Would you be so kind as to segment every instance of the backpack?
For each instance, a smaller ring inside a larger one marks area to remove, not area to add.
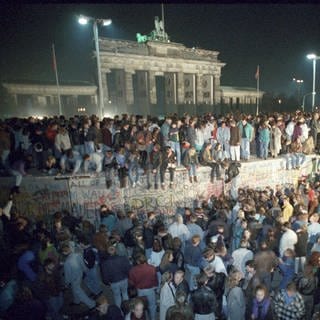
[[[84,249],[83,255],[83,259],[85,264],[87,267],[87,268],[92,269],[94,266],[96,262],[96,253],[94,251],[92,247],[87,247],[89,248]]]

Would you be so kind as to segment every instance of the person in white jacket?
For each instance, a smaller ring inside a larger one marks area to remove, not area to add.
[[[205,126],[203,132],[204,134],[204,138],[205,142],[204,140],[205,144],[206,142],[210,142],[210,141],[212,137],[212,132],[214,128],[213,122],[212,124],[210,121],[208,121]]]
[[[204,134],[204,126],[202,125],[200,125],[196,127],[195,130],[196,135],[195,144],[196,151],[199,152],[201,151],[205,141]]]
[[[168,233],[170,233],[172,237],[172,238],[179,237],[182,242],[183,243],[190,238],[190,232],[186,225],[183,223],[183,219],[182,215],[178,214],[175,218],[175,222],[174,222],[170,225],[168,229]]]
[[[310,129],[306,123],[304,118],[302,118],[301,117],[300,122],[302,122],[301,127],[302,131],[301,142],[304,143],[308,138]]]
[[[167,311],[171,306],[175,305],[175,293],[176,289],[172,283],[172,274],[169,272],[165,272],[162,276],[161,288],[160,293],[160,320],[166,320],[166,315]]]
[[[98,173],[102,172],[102,168],[104,157],[104,156],[101,149],[97,149],[97,152],[94,152],[90,154],[86,154],[83,159],[84,159],[84,172],[87,173],[90,171],[95,171],[93,172]]]
[[[285,250],[290,249],[294,250],[295,248],[295,244],[297,243],[298,239],[297,234],[291,229],[291,225],[290,222],[286,222],[282,225],[281,229],[283,233],[280,239],[279,250],[280,257],[282,257],[285,251]]]
[[[254,255],[252,251],[248,249],[248,242],[245,240],[241,240],[240,244],[240,248],[237,249],[232,252],[232,258],[234,259],[233,264],[233,265],[236,269],[242,273],[242,274],[243,279],[246,273],[246,262],[250,260],[252,260]]]
[[[148,264],[152,265],[156,267],[159,267],[162,258],[165,252],[162,247],[162,245],[160,239],[156,238],[155,238],[153,242],[153,246],[150,257],[148,260]]]
[[[56,157],[60,159],[62,154],[71,149],[72,148],[70,138],[67,129],[63,127],[60,127],[57,134],[55,138],[55,145],[56,153]]]
[[[290,122],[287,125],[285,129],[285,131],[287,138],[288,141],[292,141],[292,139],[294,128],[296,124],[296,119],[292,118]]]

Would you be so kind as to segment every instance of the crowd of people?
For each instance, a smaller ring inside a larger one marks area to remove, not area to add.
[[[318,150],[320,127],[318,111],[308,115],[298,111],[293,114],[276,114],[255,116],[241,114],[237,115],[215,116],[210,113],[200,116],[192,116],[185,114],[182,118],[176,115],[168,116],[164,119],[136,116],[126,114],[112,118],[105,118],[100,121],[96,116],[86,117],[75,116],[69,119],[63,117],[36,119],[32,117],[25,119],[8,119],[0,123],[0,148],[2,172],[16,177],[16,188],[20,185],[29,168],[36,168],[41,174],[56,175],[99,174],[104,171],[108,188],[117,180],[122,188],[129,186],[134,187],[139,184],[141,175],[147,175],[147,188],[167,188],[165,172],[169,171],[169,187],[174,188],[174,177],[176,168],[183,167],[187,168],[191,184],[198,181],[197,169],[200,164],[211,168],[210,180],[223,179],[224,171],[241,160],[248,161],[252,154],[261,159],[282,155],[286,160],[286,169],[298,169],[303,163],[306,155]]]
[[[225,194],[202,202],[199,208],[184,208],[183,213],[175,215],[171,221],[153,212],[148,212],[143,218],[134,211],[124,212],[113,212],[106,204],[100,207],[100,226],[98,230],[86,220],[79,219],[66,212],[56,212],[47,224],[42,221],[33,221],[14,211],[15,192],[11,194],[8,203],[0,210],[1,220],[0,246],[2,261],[0,268],[0,319],[31,320],[53,319],[162,320],[192,319],[265,320],[269,319],[288,320],[292,319],[301,320],[319,319],[320,295],[320,251],[319,194],[320,178],[317,174],[315,181],[301,180],[298,188],[239,189],[237,201]]]
[[[77,319],[134,320],[224,319],[233,320],[303,320],[320,319],[320,239],[319,206],[320,176],[316,167],[314,178],[301,180],[297,188],[267,187],[262,189],[240,188],[235,197],[230,195],[213,196],[195,208],[185,208],[170,219],[151,211],[143,215],[135,211],[114,211],[106,204],[101,206],[98,230],[88,221],[74,216],[67,211],[57,212],[44,223],[15,210],[15,204],[19,183],[11,191],[8,202],[0,209],[0,252],[2,259],[0,266],[0,319],[43,320]],[[287,169],[298,168],[303,161],[303,154],[318,151],[319,114],[304,115],[299,112],[293,115],[278,115],[256,117],[228,115],[216,118],[209,114],[202,117],[166,117],[161,124],[157,118],[127,117],[100,120],[96,118],[50,119],[13,119],[0,123],[0,151],[3,171],[17,177],[30,166],[49,174],[105,171],[108,189],[115,181],[114,172],[118,173],[120,186],[125,187],[127,174],[133,188],[139,181],[139,174],[147,174],[149,183],[164,188],[164,172],[168,169],[170,176],[170,186],[174,187],[174,170],[183,164],[189,171],[190,183],[197,182],[197,167],[199,163],[211,167],[210,180],[220,179],[225,168],[229,179],[233,179],[240,160],[248,161],[253,150],[259,158],[276,157],[281,152],[287,160]]]

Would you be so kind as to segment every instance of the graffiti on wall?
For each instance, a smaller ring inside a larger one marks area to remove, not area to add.
[[[70,210],[70,200],[68,186],[66,180],[56,180],[51,177],[38,177],[36,178],[28,177],[23,179],[20,189],[20,194],[16,195],[14,204],[14,208],[18,213],[22,213],[27,216],[34,216],[39,219],[52,214],[58,211],[64,210]],[[12,179],[8,178],[4,178],[0,180],[0,185],[3,189],[7,189],[6,193],[2,193],[1,201],[5,202],[8,196],[9,191],[8,190],[8,186],[12,185]],[[2,201],[3,194],[5,197],[4,201]]]
[[[207,200],[213,195],[218,196],[223,193],[228,193],[230,189],[230,184],[225,184],[221,179],[210,184],[210,168],[200,167],[197,174],[199,182],[190,184],[187,170],[176,170],[173,189],[169,189],[169,173],[165,178],[166,185],[165,190],[159,189],[155,190],[153,185],[148,190],[146,176],[141,176],[141,184],[135,188],[120,188],[118,179],[116,179],[110,189],[106,189],[106,182],[104,177],[66,177],[58,179],[51,177],[25,177],[21,186],[21,193],[16,196],[14,205],[16,210],[28,216],[42,217],[64,209],[69,210],[75,215],[91,221],[97,226],[99,222],[99,209],[102,204],[107,204],[112,210],[135,210],[141,217],[151,210],[167,216],[175,214],[179,208],[198,206],[203,200]],[[311,157],[307,157],[306,161],[300,170],[284,170],[284,159],[243,163],[240,169],[240,175],[235,188],[244,187],[258,187],[263,188],[267,186],[275,187],[277,185],[295,185],[300,176],[311,172],[312,164]],[[0,193],[0,200],[2,204],[8,199],[9,190],[13,183],[14,178],[1,178],[0,183],[3,192]]]

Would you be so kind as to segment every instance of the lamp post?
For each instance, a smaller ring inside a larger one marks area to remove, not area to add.
[[[313,53],[312,54],[308,54],[307,57],[308,59],[313,61],[313,81],[312,98],[312,111],[313,111],[315,103],[315,97],[316,93],[315,89],[316,71],[316,60],[320,59],[320,57]]]
[[[100,52],[99,47],[98,28],[98,24],[102,25],[103,26],[107,26],[111,24],[113,20],[109,19],[100,19],[84,16],[80,16],[78,20],[79,24],[85,25],[90,21],[94,22],[93,23],[93,30],[95,46],[97,62],[98,81],[99,93],[99,105],[100,119],[102,119],[104,114],[104,99],[102,81],[101,69]]]
[[[303,97],[302,102],[302,106],[301,106],[304,112],[305,110],[305,100],[307,96],[312,95],[313,95],[313,92],[312,92],[305,94]]]

